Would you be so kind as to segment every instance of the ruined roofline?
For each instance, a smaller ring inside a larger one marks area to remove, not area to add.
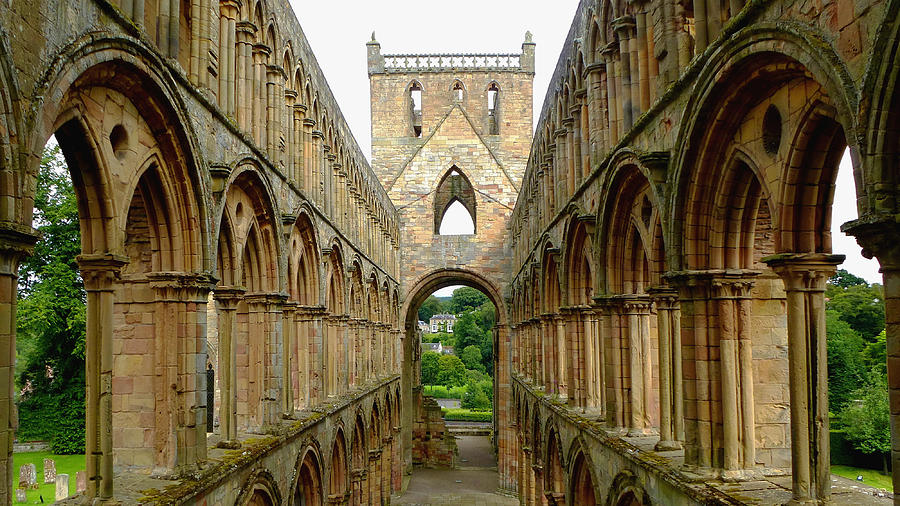
[[[369,75],[378,74],[441,72],[456,72],[460,71],[477,72],[523,72],[534,74],[535,69],[534,58],[535,45],[530,32],[526,32],[521,53],[445,53],[423,54],[381,54],[381,48],[373,33],[370,41],[366,43]]]
[[[384,73],[426,72],[465,71],[524,71],[521,61],[521,54],[478,54],[474,53],[468,54],[462,53],[458,54],[428,54],[424,55],[406,54],[384,55]]]

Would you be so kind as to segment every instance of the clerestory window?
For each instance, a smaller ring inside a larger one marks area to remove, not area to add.
[[[413,82],[409,88],[409,93],[410,119],[414,138],[415,137],[421,137],[422,133],[422,86],[417,82]]]
[[[499,106],[500,90],[497,83],[491,83],[488,89],[487,94],[488,123],[489,129],[489,134],[494,135],[499,135]]]
[[[441,235],[462,235],[475,233],[476,219],[476,201],[474,189],[466,176],[454,165],[448,171],[442,179],[435,191],[434,205],[433,209],[434,217],[434,233]]]

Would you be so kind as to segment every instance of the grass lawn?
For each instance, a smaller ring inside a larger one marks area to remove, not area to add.
[[[862,475],[863,479],[862,483],[871,486],[893,492],[892,476],[882,474],[878,471],[870,469],[858,468],[840,465],[831,465],[831,473],[854,480],[856,480],[857,476]]]
[[[13,480],[16,487],[18,487],[19,468],[24,464],[32,463],[36,466],[37,481],[40,489],[27,491],[27,504],[39,504],[42,496],[44,503],[53,503],[55,499],[55,483],[43,484],[43,459],[47,458],[55,460],[57,474],[69,474],[69,494],[73,496],[76,492],[76,472],[85,469],[85,455],[54,455],[47,451],[14,453],[13,458],[14,475]]]

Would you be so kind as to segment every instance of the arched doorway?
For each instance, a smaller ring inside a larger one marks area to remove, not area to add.
[[[403,364],[401,380],[401,446],[404,458],[403,463],[406,470],[411,469],[413,441],[411,426],[417,414],[417,407],[422,395],[417,388],[420,380],[418,373],[420,352],[418,330],[418,309],[429,296],[439,289],[456,285],[473,288],[483,293],[495,307],[495,324],[491,333],[493,378],[497,378],[509,373],[506,358],[509,346],[508,342],[506,305],[497,287],[484,277],[471,271],[460,269],[444,269],[434,271],[423,277],[409,290],[402,305],[400,314],[405,326],[405,338],[403,344]],[[512,431],[504,429],[508,426],[509,408],[509,392],[498,392],[495,380],[492,385],[493,397],[493,426],[498,429],[495,433],[493,443],[498,455],[505,455],[504,448],[511,448]]]

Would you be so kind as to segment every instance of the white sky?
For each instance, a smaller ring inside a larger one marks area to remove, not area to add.
[[[343,0],[311,3],[291,0],[301,25],[347,121],[364,153],[370,155],[370,107],[365,44],[374,30],[383,54],[410,53],[456,53],[460,52],[515,53],[520,51],[526,30],[533,32],[536,51],[534,114],[538,115],[551,76],[578,4],[577,0],[538,0],[498,1],[454,0],[449,2],[423,1],[419,2]],[[840,232],[839,225],[857,217],[849,158],[845,158],[838,176],[832,220],[833,252],[848,255],[843,268],[872,282],[882,282],[876,261],[863,259],[854,240]],[[435,292],[441,296],[453,294],[454,285]]]

